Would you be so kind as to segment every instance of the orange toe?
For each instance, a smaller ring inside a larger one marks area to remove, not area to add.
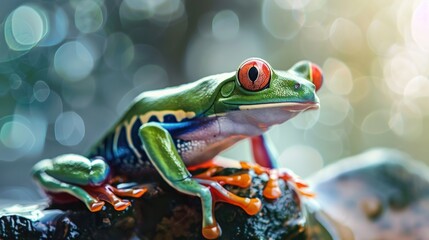
[[[247,214],[251,215],[255,215],[256,214],[260,211],[262,207],[262,203],[260,199],[258,198],[252,198],[250,199],[248,198],[245,200],[249,199],[249,204],[245,207],[243,208]]]
[[[268,199],[278,199],[281,195],[282,194],[280,188],[278,186],[272,187],[266,186],[263,192],[264,197]]]
[[[101,210],[105,203],[102,201],[92,201],[89,205],[89,210],[92,212],[97,212]]]
[[[137,198],[141,197],[143,194],[147,192],[147,189],[134,189],[132,192],[132,197]]]
[[[216,222],[216,224],[209,226],[203,227],[202,231],[202,235],[207,239],[215,239],[221,236],[221,231],[219,226]]]
[[[131,205],[131,202],[124,200],[120,200],[122,201],[115,202],[114,205],[115,210],[120,211],[124,210],[129,206]]]

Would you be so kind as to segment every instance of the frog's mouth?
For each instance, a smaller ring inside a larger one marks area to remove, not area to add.
[[[257,104],[243,105],[239,105],[239,109],[242,110],[266,109],[273,108],[278,108],[289,111],[290,112],[300,112],[308,110],[314,110],[319,109],[320,106],[318,102],[307,102],[303,103],[299,102],[282,102],[280,103],[269,103]]]

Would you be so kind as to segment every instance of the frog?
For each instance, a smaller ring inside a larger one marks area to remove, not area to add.
[[[261,208],[261,199],[240,197],[226,190],[223,185],[228,184],[244,188],[248,187],[251,182],[249,175],[244,173],[232,176],[216,176],[218,170],[229,167],[252,170],[257,174],[266,174],[269,178],[264,190],[264,197],[275,200],[281,193],[278,182],[280,178],[294,185],[300,194],[311,197],[312,193],[306,190],[309,185],[290,170],[278,168],[274,152],[266,133],[272,126],[284,123],[304,111],[319,109],[320,102],[316,92],[321,87],[323,80],[322,70],[319,66],[309,61],[300,61],[287,70],[274,70],[267,61],[260,58],[249,58],[241,63],[236,71],[209,76],[193,82],[174,87],[144,92],[137,96],[123,115],[89,151],[86,155],[66,154],[49,159],[42,160],[33,167],[32,174],[34,179],[49,196],[59,201],[59,196],[70,196],[83,202],[91,212],[101,211],[106,201],[119,211],[125,210],[131,203],[122,197],[140,198],[148,189],[143,187],[116,188],[114,182],[123,182],[129,176],[145,176],[156,174],[171,187],[180,192],[200,199],[202,210],[202,235],[209,240],[221,237],[221,229],[214,216],[213,209],[216,202],[224,202],[240,207],[249,215],[256,215]],[[231,160],[218,156],[222,151],[245,139],[250,139],[255,162]],[[207,169],[201,173],[191,175],[195,169]]]

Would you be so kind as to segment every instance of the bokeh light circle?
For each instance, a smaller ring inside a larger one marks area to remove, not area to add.
[[[93,1],[86,0],[84,1],[80,1],[75,10],[75,24],[77,28],[83,33],[90,33],[94,32],[98,30],[102,27],[104,19],[103,12],[100,6],[97,2]]]
[[[403,100],[398,102],[394,104],[388,124],[389,128],[398,136],[405,139],[410,140],[414,140],[418,138],[423,134],[422,131],[424,129],[423,122],[423,116],[421,111],[418,106],[417,106],[411,101]]]
[[[276,4],[280,7],[284,9],[289,9],[287,10],[294,9],[302,9],[306,7],[309,4],[310,0],[286,0],[288,1],[282,0],[275,0]]]
[[[305,22],[305,15],[302,10],[292,9],[286,9],[279,7],[276,1],[272,0],[267,0],[263,2],[262,11],[262,21],[264,26],[273,37],[280,39],[291,39],[295,37],[303,26]]]
[[[131,21],[138,21],[146,19],[150,19],[158,22],[167,23],[178,19],[184,15],[185,8],[181,0],[162,0],[152,1],[130,0],[124,0],[121,4],[119,8],[119,14],[122,21],[126,20]]]
[[[54,57],[54,68],[59,76],[66,80],[73,81],[78,81],[83,79],[89,75],[93,69],[95,64],[93,57],[90,52],[81,42],[77,41],[72,41],[64,44],[60,47],[57,50]]]
[[[377,134],[381,134],[386,132],[389,130],[389,126],[390,112],[386,110],[382,109],[378,110],[373,111],[366,116],[363,121],[361,125],[361,130],[366,133],[375,135]]]
[[[1,127],[0,134],[1,138],[0,139],[3,144],[7,147],[13,149],[18,149],[23,148],[26,144],[30,145],[26,148],[31,148],[35,141],[35,138],[33,133],[29,127],[25,124],[19,121],[11,121],[6,123]]]
[[[221,40],[233,38],[238,34],[240,26],[239,21],[239,19],[237,15],[234,11],[230,10],[225,10],[218,12],[214,17],[212,23],[212,30],[213,34],[217,39]]]
[[[15,90],[19,88],[22,84],[23,83],[22,79],[18,74],[14,73],[10,74],[9,78],[9,82],[10,88]]]
[[[119,14],[122,20],[123,19],[137,21],[152,17],[155,13],[151,10],[152,8],[150,2],[151,1],[130,0],[123,0],[121,4],[119,10]]]
[[[6,42],[10,49],[17,51],[24,51],[29,50],[38,44],[43,38],[46,34],[48,30],[48,24],[46,16],[44,12],[38,8],[31,6],[27,5],[23,5],[14,10],[7,18],[5,22],[4,29],[5,38]]]
[[[49,96],[50,92],[50,87],[43,81],[38,81],[34,84],[33,89],[33,94],[35,99],[40,102],[44,102]]]
[[[350,93],[353,88],[353,81],[352,74],[348,66],[340,60],[332,58],[330,58],[325,61],[323,68],[324,75],[324,79],[328,79],[324,84],[328,87],[331,92],[335,94],[346,95]]]
[[[79,144],[82,140],[85,134],[85,127],[83,119],[75,112],[69,111],[71,112],[65,112],[59,115],[55,123],[55,137],[57,141],[63,145],[68,146],[73,146]]]
[[[428,30],[429,22],[429,2],[427,1],[421,1],[421,2],[414,11],[412,16],[411,29],[412,36],[414,40],[418,45],[420,48],[426,51],[429,51],[429,28]]]
[[[368,44],[372,51],[377,54],[383,56],[387,55],[389,52],[389,48],[397,41],[396,32],[392,31],[393,25],[383,19],[375,18],[370,24],[367,30],[366,35]]]
[[[113,69],[123,69],[129,66],[129,65],[134,58],[135,54],[135,50],[134,45],[130,37],[125,34],[120,32],[116,32],[108,36],[106,50],[104,55],[104,59],[107,65]]]
[[[29,119],[21,115],[17,114],[12,115],[0,118],[0,147],[1,149],[1,144],[6,147],[4,154],[8,154],[8,150],[21,152],[21,154],[25,154],[30,152],[36,143],[35,132],[31,129],[37,124],[37,118],[33,123],[29,121]],[[3,158],[6,156],[1,156],[0,158],[4,160],[9,160]]]
[[[329,126],[334,126],[340,124],[344,121],[351,110],[351,106],[348,100],[342,97],[333,95],[320,95],[320,101],[323,106],[320,111],[319,122]]]
[[[416,107],[420,109],[420,110],[425,116],[429,116],[429,79],[428,77],[419,75],[411,79],[404,89],[404,99],[411,103]]]
[[[418,67],[414,62],[413,57],[407,52],[399,51],[386,61],[383,67],[384,80],[387,85],[391,91],[398,94],[403,95],[405,90],[411,79],[415,77],[420,75]]]
[[[343,53],[349,54],[353,54],[360,53],[364,45],[364,41],[362,33],[360,28],[353,22],[347,19],[343,18],[337,18],[331,26],[329,38],[333,46],[339,51]]]

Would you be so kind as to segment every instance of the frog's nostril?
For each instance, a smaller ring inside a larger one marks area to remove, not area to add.
[[[294,89],[297,90],[301,88],[301,84],[300,83],[296,83],[294,86]]]

